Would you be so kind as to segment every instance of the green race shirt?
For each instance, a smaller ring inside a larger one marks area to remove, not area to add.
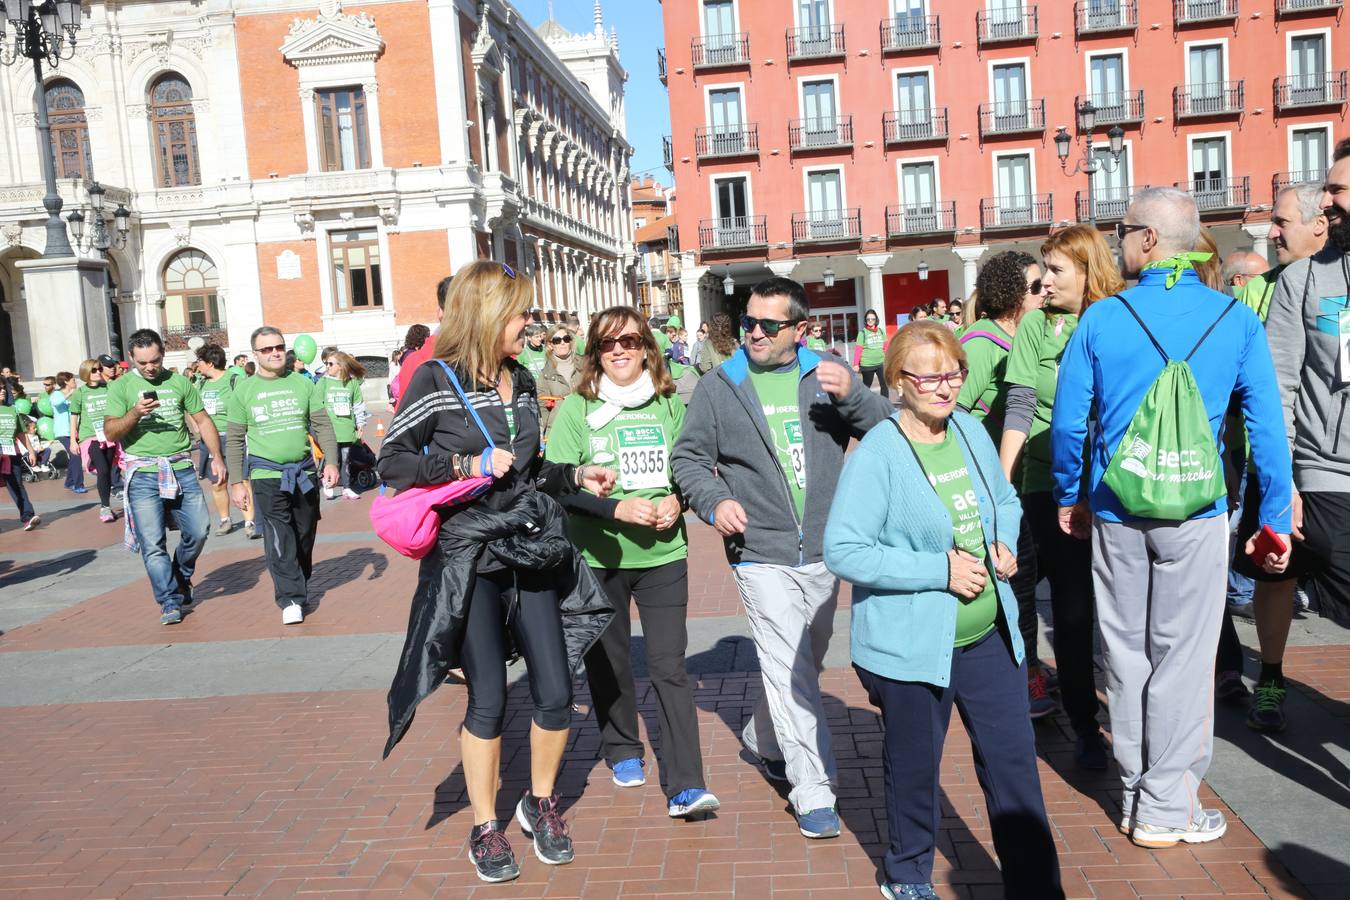
[[[982,421],[997,447],[1001,437],[1006,409],[1007,387],[1005,378],[1010,352],[992,340],[978,335],[982,332],[989,332],[1011,345],[1013,339],[1004,329],[990,319],[981,319],[968,328],[977,335],[961,344],[967,355],[968,375],[958,397],[957,403]]]
[[[354,411],[361,400],[362,381],[354,378],[345,383],[334,377],[326,376],[319,381],[317,388],[322,394],[323,403],[333,424],[337,443],[342,444],[354,444],[358,438]]]
[[[624,411],[600,429],[591,429],[584,417],[602,405],[574,393],[563,400],[551,427],[545,457],[549,461],[564,464],[594,464],[612,468],[620,474],[610,498],[621,500],[635,496],[658,502],[672,492],[669,455],[682,428],[686,408],[678,397],[654,397],[641,407]],[[630,569],[651,568],[683,559],[687,556],[687,538],[682,516],[675,527],[659,533],[654,528],[578,514],[569,517],[569,533],[574,544],[580,549],[588,565],[603,569]]]
[[[788,484],[799,522],[803,516],[806,480],[804,437],[799,409],[798,390],[801,370],[795,366],[787,372],[757,372],[752,365],[750,373],[750,381],[760,401],[783,473]]]
[[[1278,265],[1272,269],[1249,279],[1247,283],[1234,293],[1242,303],[1253,309],[1264,324],[1267,319],[1274,290],[1279,278],[1286,266]]]
[[[229,399],[233,391],[232,381],[237,386],[245,376],[236,377],[227,370],[223,376],[213,381],[208,380],[200,389],[204,410],[211,416],[223,445],[227,429],[227,416]]]
[[[930,483],[949,512],[952,522],[954,547],[983,560],[987,555],[978,502],[963,452],[952,431],[948,430],[943,442],[932,444],[911,442]],[[998,597],[993,575],[989,572],[983,592],[974,599],[958,598],[957,617],[954,646],[961,647],[974,643],[994,628],[998,610]]]
[[[826,341],[822,338],[808,337],[806,343],[806,348],[818,352],[828,352],[829,347]]]
[[[536,380],[546,364],[547,355],[545,349],[534,350],[527,343],[525,347],[515,359],[527,368]]]
[[[71,415],[79,415],[79,425],[76,440],[81,443],[100,434],[109,398],[109,387],[105,384],[94,386],[82,384],[71,398],[70,407]]]
[[[0,456],[17,456],[16,436],[19,430],[19,415],[15,407],[8,405],[0,405]]]
[[[860,366],[868,367],[883,366],[885,359],[886,334],[884,330],[879,327],[874,330],[865,328],[858,333],[855,343],[862,348]]]
[[[160,405],[153,412],[136,423],[121,441],[123,451],[133,456],[162,457],[188,452],[193,444],[186,425],[186,416],[204,411],[199,390],[183,375],[162,368],[160,375],[153,381],[148,380],[136,370],[129,370],[109,386],[105,416],[114,418],[124,416],[136,405],[143,391],[156,391]],[[194,463],[189,459],[174,464],[175,469],[190,469]],[[137,472],[154,472],[158,467],[150,465],[138,468]]]
[[[322,414],[324,407],[323,395],[314,383],[299,373],[291,373],[282,378],[266,379],[255,375],[237,383],[229,399],[227,418],[229,424],[246,426],[249,455],[279,463],[297,463],[311,453],[309,441],[309,423],[312,416]],[[280,479],[280,472],[257,469],[250,474],[251,479]]]
[[[1006,373],[1006,384],[1034,388],[1036,395],[1036,408],[1024,450],[1022,465],[1022,494],[1052,491],[1051,465],[1050,424],[1056,390],[1060,359],[1078,322],[1078,315],[1044,310],[1034,310],[1025,314],[1019,325],[1009,356]]]

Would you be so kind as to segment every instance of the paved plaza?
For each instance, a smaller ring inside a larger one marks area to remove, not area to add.
[[[258,543],[235,534],[210,538],[197,573],[197,606],[180,626],[161,628],[140,561],[121,547],[121,525],[100,525],[95,501],[46,482],[29,488],[45,524],[23,534],[12,505],[0,506],[0,897],[238,896],[639,897],[658,894],[779,898],[876,897],[885,833],[878,720],[847,662],[848,593],[845,589],[823,683],[840,770],[841,838],[813,843],[800,837],[784,794],[766,782],[742,751],[736,735],[760,692],[754,652],[719,543],[711,529],[691,520],[691,657],[709,787],[723,800],[721,813],[698,822],[670,821],[652,770],[645,788],[617,789],[602,761],[583,683],[560,786],[576,845],[577,863],[552,869],[533,859],[515,824],[507,831],[522,861],[523,877],[505,886],[483,886],[474,878],[464,844],[471,822],[457,748],[465,691],[447,684],[423,705],[408,736],[385,762],[379,756],[387,731],[384,697],[402,642],[416,567],[378,542],[368,524],[368,501],[325,503],[312,588],[320,607],[300,626],[282,627]],[[1117,776],[1075,771],[1067,723],[1057,717],[1037,724],[1041,775],[1069,898],[1260,897],[1345,898],[1350,887],[1350,635],[1306,616],[1294,625],[1288,733],[1268,738],[1248,731],[1240,708],[1217,709],[1218,747],[1205,796],[1231,817],[1228,835],[1216,843],[1158,852],[1136,848],[1117,832]],[[1001,897],[986,813],[965,736],[955,717],[941,779],[944,815],[935,880],[943,900]],[[513,687],[500,810],[504,816],[528,779],[528,692]],[[641,693],[647,724],[655,722],[655,696]],[[635,652],[641,659],[644,639],[635,624]],[[1243,643],[1254,646],[1254,632],[1242,624]]]

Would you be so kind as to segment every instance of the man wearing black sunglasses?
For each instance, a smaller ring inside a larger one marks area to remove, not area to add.
[[[868,390],[849,368],[798,346],[806,331],[809,310],[803,287],[787,278],[774,278],[755,286],[741,321],[745,343],[729,360],[698,383],[671,458],[675,479],[694,511],[722,534],[757,649],[765,693],[742,733],[747,749],[759,758],[769,779],[788,782],[801,833],[808,838],[829,838],[840,833],[835,803],[836,770],[817,679],[832,632],[839,583],[823,564],[822,536],[847,444],[890,414],[890,403]]]

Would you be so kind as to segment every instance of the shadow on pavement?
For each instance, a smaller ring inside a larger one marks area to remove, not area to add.
[[[1267,849],[1268,863],[1281,881],[1281,887],[1301,897],[1310,897],[1316,900],[1340,900],[1346,896],[1347,887],[1350,883],[1350,867],[1344,860],[1333,858],[1305,846],[1294,844],[1280,844]],[[1300,872],[1306,883],[1302,884],[1289,873],[1288,868]]]
[[[86,549],[72,552],[60,557],[33,562],[26,565],[16,565],[14,561],[0,559],[0,588],[13,586],[48,577],[56,577],[73,573],[94,561],[98,551]]]
[[[309,583],[309,604],[312,609],[318,608],[327,592],[340,588],[359,579],[368,566],[372,572],[366,580],[373,581],[381,577],[388,568],[389,562],[385,554],[366,548],[360,548],[340,556],[319,561],[314,565]]]

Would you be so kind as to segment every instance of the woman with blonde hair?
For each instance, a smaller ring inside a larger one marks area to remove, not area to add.
[[[1106,748],[1097,719],[1099,708],[1093,675],[1093,597],[1090,542],[1066,535],[1058,526],[1058,512],[1052,495],[1050,429],[1060,361],[1081,315],[1091,304],[1125,288],[1112,251],[1099,230],[1081,223],[1056,232],[1042,246],[1044,308],[1025,313],[1014,337],[1006,373],[1008,390],[1000,456],[1004,473],[1011,481],[1020,462],[1022,504],[1036,548],[1038,573],[1049,580],[1054,623],[1053,646],[1062,703],[1076,736],[1075,762],[1084,769],[1101,770],[1107,767]]]
[[[363,398],[362,386],[366,371],[363,365],[352,356],[340,350],[333,350],[327,355],[324,373],[318,384],[322,392],[324,405],[333,424],[340,455],[338,462],[341,496],[348,500],[357,500],[361,496],[350,487],[349,455],[353,447],[362,440],[364,428],[370,416]],[[337,489],[325,488],[325,497],[330,500],[338,498]]]
[[[98,359],[86,359],[79,367],[79,386],[70,398],[71,432],[75,440],[69,464],[86,466],[95,475],[100,504],[99,517],[101,522],[108,523],[115,521],[116,515],[111,505],[112,484],[120,453],[117,443],[105,440],[103,425],[108,397],[108,385],[104,378],[102,365]]]
[[[577,354],[581,343],[570,327],[564,324],[551,325],[545,341],[546,362],[538,377],[538,392],[541,405],[540,409],[542,440],[546,447],[552,425],[565,398],[574,392],[581,375]]]
[[[1203,283],[1208,287],[1221,293],[1227,293],[1228,287],[1223,280],[1221,260],[1218,247],[1212,232],[1208,227],[1202,227],[1194,249],[1197,255],[1193,257],[1193,266]],[[1208,258],[1201,258],[1200,254],[1209,253]]]
[[[533,295],[533,282],[501,263],[477,260],[458,272],[449,291],[432,359],[415,369],[381,449],[377,469],[386,483],[400,491],[482,476],[491,477],[490,487],[461,505],[438,508],[442,518],[437,540],[421,564],[405,645],[389,696],[390,734],[386,756],[411,725],[414,709],[457,666],[465,671],[468,699],[461,739],[462,764],[474,823],[469,839],[470,855],[480,880],[496,882],[517,878],[520,870],[496,815],[507,692],[506,664],[514,646],[526,661],[533,712],[530,733],[530,781],[514,812],[541,862],[556,866],[573,861],[573,848],[554,787],[570,730],[573,678],[585,653],[612,619],[614,609],[566,535],[566,516],[552,497],[587,489],[603,498],[613,488],[615,473],[602,467],[551,464],[540,457],[539,413],[534,378],[515,358],[522,351]]]

